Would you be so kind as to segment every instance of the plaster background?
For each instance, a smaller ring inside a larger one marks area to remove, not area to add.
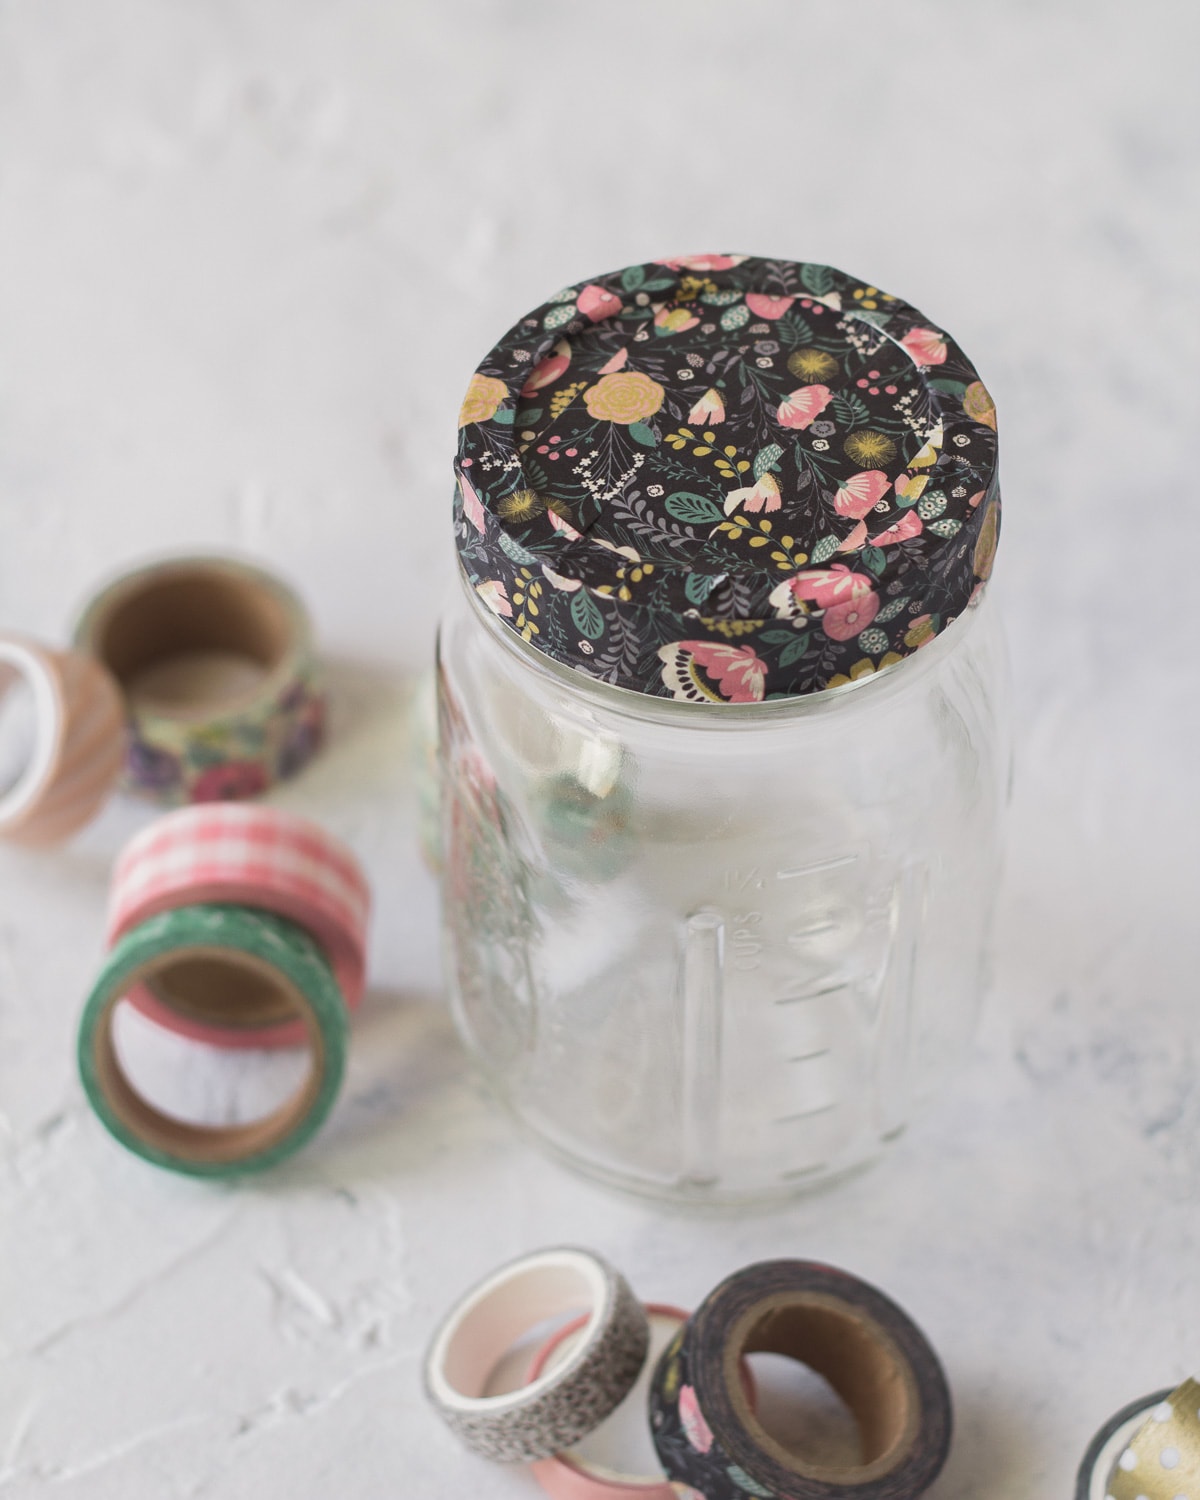
[[[71,1062],[75,1018],[98,957],[108,862],[147,810],[116,802],[66,852],[40,857],[0,848],[0,1495],[111,1498],[535,1495],[532,1480],[464,1453],[424,1407],[417,1380],[424,1339],[453,1294],[496,1262],[546,1242],[591,1243],[624,1268],[644,1298],[692,1304],[737,1264],[785,1253],[831,1260],[878,1282],[914,1314],[943,1355],[958,1402],[958,1439],[934,1500],[1065,1494],[1089,1436],[1116,1407],[1195,1368],[1200,1207],[1196,739],[1197,371],[1197,12],[1172,0],[1020,0],[968,7],[947,0],[554,5],[550,1],[0,0],[0,624],[58,639],[100,576],[166,548],[231,547],[266,559],[302,587],[334,669],[333,748],[279,799],[325,820],[358,848],[377,885],[373,978],[343,1099],[325,1137],[285,1171],[230,1189],[174,1180],[120,1154],[85,1111]],[[1019,758],[995,989],[979,1048],[953,1090],[876,1171],[778,1214],[709,1221],[671,1217],[579,1182],[517,1141],[469,1076],[438,994],[434,890],[417,862],[406,750],[410,677],[428,658],[439,600],[452,575],[447,523],[455,411],[468,374],[490,341],[559,284],[635,260],[708,247],[826,260],[903,294],[956,334],[983,372],[1000,409],[1006,518],[996,582],[1013,645]]]

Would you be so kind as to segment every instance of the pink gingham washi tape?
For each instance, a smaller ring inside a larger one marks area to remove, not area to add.
[[[365,985],[366,937],[371,891],[355,854],[312,821],[281,809],[256,805],[220,803],[195,805],[164,815],[132,839],[121,853],[114,868],[107,928],[109,947],[140,922],[166,910],[203,903],[229,903],[268,911],[289,918],[307,930],[325,951],[349,1008],[359,1005]],[[143,985],[127,997],[143,1014],[176,1033],[225,1047],[269,1047],[299,1044],[307,1038],[303,1022],[290,1020],[268,1024],[222,1025],[189,1013]]]

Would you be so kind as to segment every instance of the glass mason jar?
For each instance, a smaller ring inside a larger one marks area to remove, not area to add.
[[[565,501],[553,512],[510,484],[495,504],[487,487],[507,458],[494,433],[468,431],[460,454],[458,527],[465,588],[439,633],[438,678],[446,965],[457,1027],[497,1096],[550,1148],[583,1171],[632,1190],[686,1202],[733,1203],[788,1195],[868,1160],[900,1132],[965,1054],[978,1014],[999,865],[1008,765],[1003,637],[984,589],[998,529],[993,450],[971,470],[946,439],[961,429],[943,403],[893,439],[880,416],[872,430],[895,449],[894,473],[852,465],[814,513],[847,548],[813,568],[822,541],[762,528],[732,456],[741,451],[733,423],[722,435],[738,503],[710,511],[699,480],[673,512],[703,519],[682,525],[684,607],[675,621],[664,584],[654,611],[586,576],[585,540],[623,566],[622,579],[673,560],[645,529],[631,548],[612,518],[655,516],[630,490],[600,497],[593,520]],[[787,276],[786,263],[700,256],[674,263],[672,311],[757,276]],[[746,528],[785,554],[748,605],[747,586],[714,603],[690,578],[710,578],[717,547],[736,571]],[[649,366],[663,393],[658,424],[614,440],[711,448],[700,420],[673,417],[668,379]],[[864,369],[906,360],[922,384],[930,370],[898,338],[913,325],[927,341],[944,336],[911,318],[886,340],[869,319]],[[519,453],[539,449],[536,347],[506,429]],[[561,403],[550,419],[559,448],[603,454],[594,399],[575,424]],[[924,518],[955,517],[922,552],[912,547],[929,473],[982,486],[923,506]],[[746,297],[774,335],[796,299],[785,288]],[[844,278],[827,302],[843,344],[861,332],[840,307],[860,284]],[[630,285],[629,270],[573,291],[573,311]],[[585,322],[569,363],[579,366],[613,354]],[[816,373],[836,334],[816,342],[811,311],[796,332]],[[513,384],[493,357],[482,409]],[[570,498],[570,483],[527,457],[523,467]],[[868,500],[882,536],[853,545]],[[645,636],[613,656],[606,636],[636,627]],[[485,428],[501,405],[483,417],[469,392],[463,427]],[[827,267],[790,267],[808,285]],[[779,487],[805,488],[781,463]],[[779,406],[819,400],[795,390]],[[530,339],[530,319],[508,337]],[[927,582],[941,568],[942,594]]]

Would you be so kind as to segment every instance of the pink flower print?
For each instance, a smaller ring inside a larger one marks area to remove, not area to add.
[[[756,513],[777,511],[781,506],[781,493],[779,485],[774,475],[768,471],[763,474],[753,486],[736,489],[727,496],[724,507],[726,516],[731,514],[741,505],[746,512]]]
[[[877,594],[873,591],[847,602],[827,608],[822,618],[822,625],[825,633],[831,640],[842,641],[852,639],[869,625],[878,611],[880,602]]]
[[[864,546],[867,540],[867,529],[865,521],[860,520],[839,546],[837,550],[839,554],[850,553],[858,551]]]
[[[832,398],[832,393],[828,387],[818,384],[801,387],[790,393],[779,406],[776,419],[786,428],[805,430],[827,406]]]
[[[485,514],[483,506],[474,487],[464,472],[459,472],[458,479],[464,514],[480,535],[485,533]]]
[[[698,254],[661,260],[655,263],[675,270],[686,269],[699,272],[710,272],[730,269],[747,259],[742,255]]]
[[[582,586],[581,581],[561,575],[551,569],[543,563],[542,568],[543,576],[550,582],[553,587],[561,591],[572,592],[579,590]]]
[[[681,641],[661,647],[658,654],[663,663],[662,678],[676,699],[697,702],[758,702],[763,700],[766,665],[749,646],[736,647],[722,643],[699,641]]]
[[[691,408],[688,415],[689,422],[701,426],[720,423],[725,420],[726,413],[722,395],[714,388],[710,388]]]
[[[790,296],[774,296],[752,292],[746,295],[745,302],[750,311],[758,318],[772,320],[782,317],[794,303],[795,298]]]
[[[475,586],[476,592],[486,605],[494,614],[512,619],[513,613],[512,606],[508,599],[504,583],[499,580],[488,580]]]
[[[540,389],[557,381],[570,365],[571,349],[569,342],[564,339],[555,345],[553,353],[540,361],[531,371],[521,391],[521,395],[530,395]]]
[[[260,763],[249,761],[232,761],[224,764],[210,766],[195,779],[190,790],[190,800],[196,803],[237,800],[256,796],[266,790],[268,784],[265,769]]]
[[[680,1390],[678,1401],[678,1409],[680,1421],[688,1441],[692,1448],[701,1453],[708,1453],[714,1441],[713,1435],[699,1407],[694,1388],[689,1385],[683,1385]]]
[[[664,306],[656,314],[653,321],[658,332],[664,336],[685,331],[698,325],[700,320],[687,307],[673,306]]]
[[[883,531],[869,539],[873,546],[884,547],[907,540],[921,534],[923,530],[923,522],[914,510],[910,510],[904,512],[899,519]]]
[[[780,618],[794,618],[800,611],[798,601],[812,601],[823,611],[822,624],[825,634],[832,640],[849,640],[868,626],[879,609],[879,600],[869,576],[853,572],[843,563],[824,569],[807,570],[796,574],[774,590],[769,599]]]
[[[547,517],[552,529],[564,536],[571,541],[578,541],[582,534],[572,526],[569,522],[552,510],[547,510]]]
[[[834,498],[834,506],[839,515],[857,520],[867,515],[891,487],[891,481],[882,470],[865,470],[840,483]]]
[[[915,364],[922,366],[940,365],[946,361],[948,351],[944,336],[937,331],[926,327],[917,327],[912,329],[899,341]]]
[[[797,598],[813,601],[819,608],[827,608],[841,604],[850,598],[858,597],[871,591],[873,584],[869,576],[852,572],[845,564],[833,564],[830,568],[805,570],[794,575],[788,582]]]
[[[623,346],[620,350],[609,359],[597,372],[601,375],[615,373],[623,369],[627,362],[629,355],[629,350],[627,346]]]
[[[615,294],[596,284],[592,283],[583,287],[575,300],[578,311],[595,323],[614,316],[622,310],[623,304]]]

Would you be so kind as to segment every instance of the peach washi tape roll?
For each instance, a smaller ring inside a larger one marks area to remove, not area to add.
[[[365,873],[352,851],[312,821],[281,809],[248,804],[201,804],[167,813],[134,837],[121,853],[114,868],[106,938],[110,947],[137,924],[164,911],[200,903],[231,903],[267,911],[290,919],[306,930],[326,953],[348,1008],[358,1007],[364,991],[370,892]],[[224,1047],[276,1047],[302,1044],[307,1036],[303,1025],[264,1009],[248,1011],[241,1005],[226,1026],[213,1019],[211,994],[201,1008],[185,988],[163,982],[135,987],[128,998],[142,1014],[178,1034]]]
[[[124,751],[123,708],[117,684],[100,664],[72,651],[55,651],[19,637],[0,634],[0,718],[9,732],[0,734],[0,836],[24,844],[42,846],[60,843],[92,818],[107,797],[120,772]]]

